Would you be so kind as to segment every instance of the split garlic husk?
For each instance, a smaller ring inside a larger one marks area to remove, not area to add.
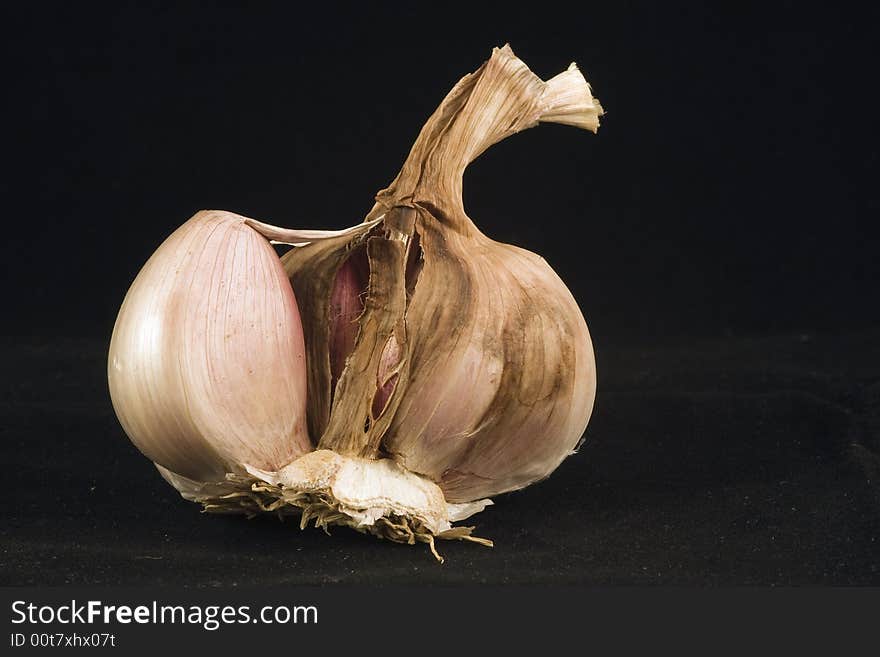
[[[596,131],[602,109],[576,65],[545,83],[505,46],[453,88],[422,130],[399,174],[381,193],[363,223],[344,231],[291,231],[224,212],[198,213],[161,246],[135,280],[120,311],[110,348],[109,375],[113,405],[127,434],[182,494],[213,512],[299,514],[302,524],[342,525],[400,542],[433,544],[436,537],[492,543],[452,524],[484,509],[492,496],[524,487],[547,476],[579,445],[593,408],[596,386],[595,362],[588,327],[571,292],[542,258],[521,248],[499,243],[480,232],[464,211],[461,193],[464,168],[490,145],[540,122],[555,122]],[[298,245],[279,261],[268,240]]]

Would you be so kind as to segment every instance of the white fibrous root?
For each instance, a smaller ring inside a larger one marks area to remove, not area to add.
[[[471,535],[472,527],[452,526],[491,505],[489,498],[544,479],[578,447],[592,411],[596,388],[595,362],[587,324],[571,293],[545,260],[527,250],[494,241],[479,231],[464,211],[461,193],[464,168],[490,145],[543,121],[596,131],[602,110],[575,64],[545,83],[505,46],[453,88],[424,126],[402,168],[361,223],[342,231],[289,230],[223,211],[200,211],[170,236],[143,267],[125,297],[115,325],[107,364],[113,406],[127,435],[182,495],[215,513],[299,515],[302,526],[344,526],[402,543],[426,542],[437,557],[436,538],[491,542]],[[271,243],[288,243],[295,247],[279,259]]]

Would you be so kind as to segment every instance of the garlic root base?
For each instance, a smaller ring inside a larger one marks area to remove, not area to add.
[[[329,450],[318,450],[301,456],[277,472],[269,472],[246,466],[244,473],[228,473],[224,482],[199,482],[183,477],[156,464],[162,476],[177,489],[185,499],[201,504],[205,513],[242,514],[251,517],[264,513],[274,513],[279,516],[300,515],[300,529],[305,529],[311,521],[326,532],[330,526],[344,526],[385,539],[405,544],[426,543],[437,560],[442,563],[444,559],[436,550],[435,539],[464,540],[491,547],[493,541],[471,535],[474,527],[453,527],[451,523],[469,517],[493,503],[487,499],[461,504],[447,503],[440,488],[429,480],[408,471],[391,459],[372,460],[341,455]]]

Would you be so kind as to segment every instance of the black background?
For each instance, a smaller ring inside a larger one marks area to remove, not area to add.
[[[875,10],[796,3],[577,3],[576,8],[495,4],[35,3],[3,13],[3,238],[5,395],[2,464],[11,481],[2,562],[3,584],[255,583],[274,573],[289,582],[376,581],[833,584],[880,584],[877,430],[880,425],[880,356],[878,352],[877,163]],[[127,441],[112,415],[102,369],[113,320],[130,281],[163,238],[200,208],[225,209],[289,227],[339,228],[359,222],[397,171],[420,127],[452,85],[506,41],[540,77],[551,77],[576,60],[607,112],[597,136],[562,126],[541,126],[494,146],[468,169],[463,190],[468,213],[488,236],[540,252],[569,285],[590,323],[599,365],[599,398],[585,447],[545,483],[504,498],[475,520],[499,547],[442,546],[452,561],[440,569],[419,550],[380,543],[339,529],[333,539],[265,521],[205,518],[183,503]]]

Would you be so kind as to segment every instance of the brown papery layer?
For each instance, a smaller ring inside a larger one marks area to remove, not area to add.
[[[506,47],[494,50],[490,60],[455,86],[424,126],[398,176],[378,196],[365,222],[378,221],[370,230],[349,239],[329,240],[292,251],[282,259],[301,305],[310,367],[308,398],[309,428],[319,448],[359,458],[391,456],[410,470],[438,483],[449,501],[465,502],[520,488],[546,476],[577,448],[591,412],[595,393],[595,364],[589,332],[576,301],[549,265],[539,256],[514,246],[497,243],[482,233],[466,215],[460,195],[465,166],[492,144],[542,121],[563,123],[595,131],[602,110],[579,71],[573,66],[545,83]],[[359,250],[366,252],[369,276],[355,344],[338,339],[336,318],[339,302],[327,280],[349,280],[348,257]]]

